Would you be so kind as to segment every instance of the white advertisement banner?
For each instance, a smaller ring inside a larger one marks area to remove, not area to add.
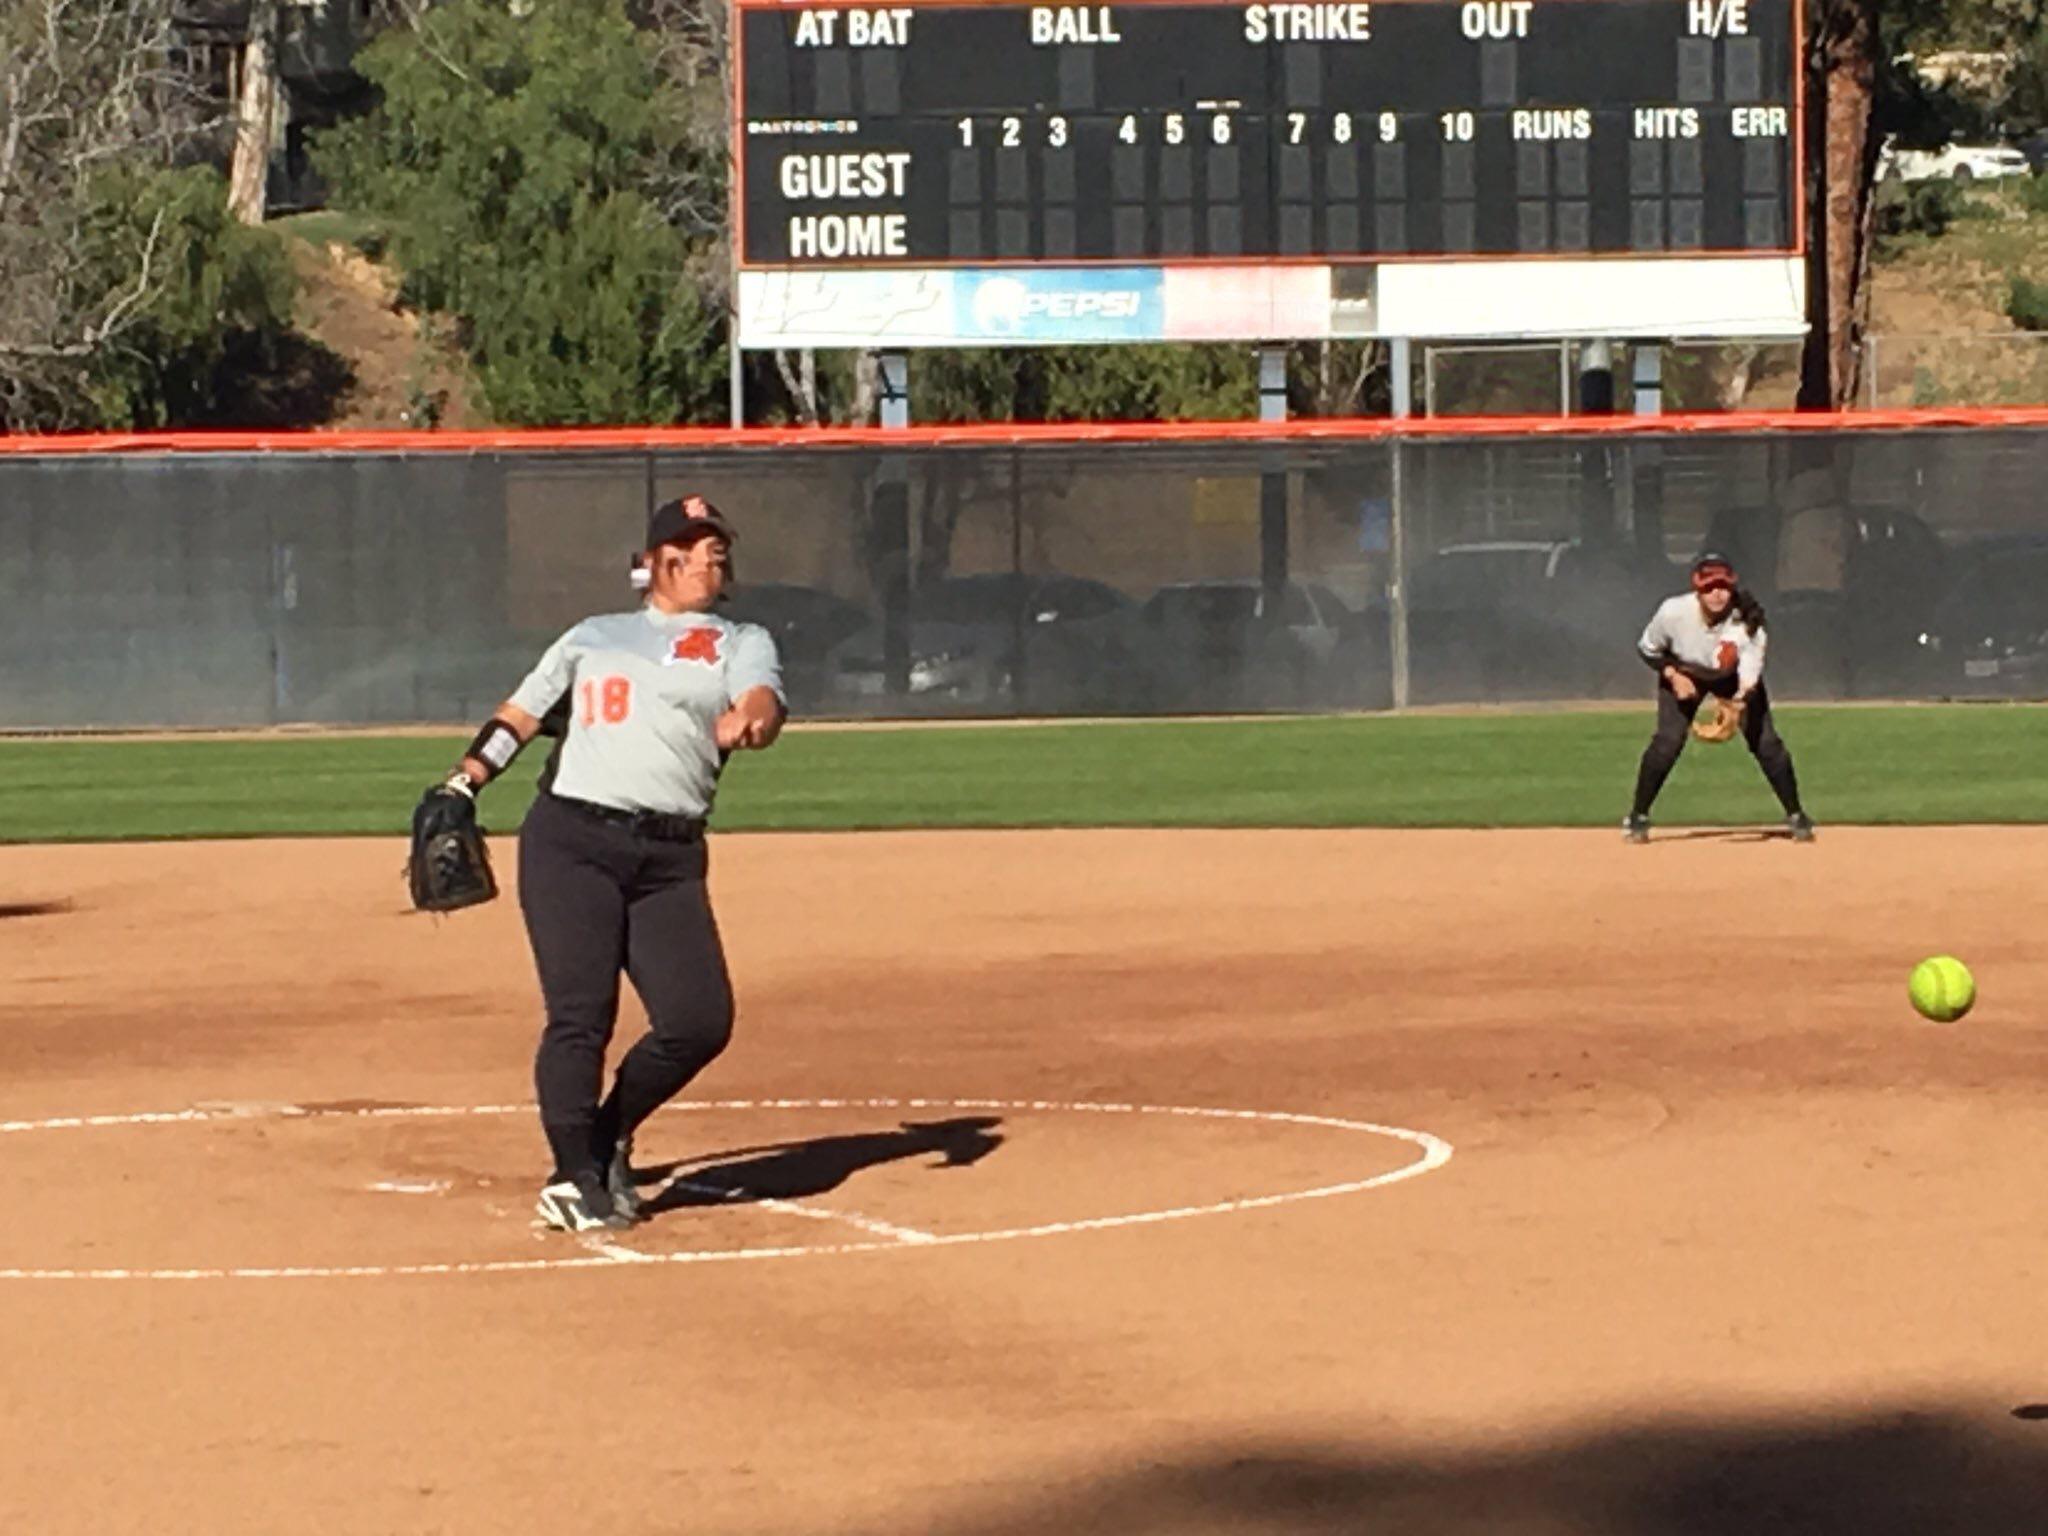
[[[1584,337],[1670,339],[1797,337],[1805,330],[1804,267],[1798,257],[1744,257],[1452,262],[1381,265],[1377,283],[1377,335],[1440,339]]]
[[[838,271],[741,271],[737,277],[741,346],[749,349],[914,347],[956,344],[954,271],[917,269]]]
[[[740,272],[738,287],[741,345],[747,348],[908,349],[930,347],[1311,340],[1399,336],[1442,340],[1571,337],[1686,339],[1796,337],[1804,332],[1804,268],[1797,257],[1650,258],[1424,262],[1333,267],[1318,264],[1055,267]]]

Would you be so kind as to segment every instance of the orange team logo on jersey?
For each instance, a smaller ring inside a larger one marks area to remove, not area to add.
[[[1716,655],[1716,665],[1719,670],[1725,671],[1733,669],[1736,665],[1739,657],[1738,645],[1731,641],[1722,641],[1718,647]]]
[[[693,628],[674,638],[670,655],[671,661],[692,661],[715,665],[719,660],[720,631],[712,628]]]

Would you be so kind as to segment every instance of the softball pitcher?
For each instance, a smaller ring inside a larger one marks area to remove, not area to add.
[[[734,1015],[730,980],[707,892],[706,828],[720,771],[732,750],[767,748],[787,718],[774,641],[758,626],[730,622],[713,611],[732,581],[733,532],[719,511],[697,496],[659,506],[646,535],[646,604],[638,611],[587,618],[560,637],[471,743],[453,783],[479,789],[505,770],[561,700],[568,702],[567,725],[520,832],[520,899],[546,1009],[535,1069],[540,1118],[555,1166],[538,1199],[538,1215],[547,1226],[572,1232],[630,1225],[640,1214],[628,1156],[636,1128],[707,1066],[727,1045]],[[600,1101],[606,1050],[615,1027],[622,970],[646,1006],[650,1029],[621,1059],[609,1094]]]
[[[1638,653],[1659,674],[1658,715],[1655,732],[1641,759],[1633,806],[1623,825],[1629,843],[1648,842],[1650,809],[1685,745],[1687,734],[1706,696],[1713,695],[1737,713],[1742,735],[1784,809],[1789,833],[1798,842],[1812,841],[1815,827],[1802,807],[1791,754],[1774,727],[1763,674],[1768,639],[1762,606],[1740,586],[1732,565],[1723,555],[1703,554],[1691,568],[1691,591],[1661,603],[1639,640]]]

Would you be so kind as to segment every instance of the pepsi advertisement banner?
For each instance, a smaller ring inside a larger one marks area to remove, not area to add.
[[[954,273],[954,338],[957,342],[998,344],[1125,342],[1158,340],[1166,336],[1163,273],[1158,267],[1088,270],[959,270]]]

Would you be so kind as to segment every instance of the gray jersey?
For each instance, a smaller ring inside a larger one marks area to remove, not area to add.
[[[1669,660],[1703,672],[1735,672],[1741,687],[1752,690],[1761,679],[1767,646],[1766,632],[1760,629],[1753,635],[1732,605],[1719,623],[1709,623],[1695,595],[1681,594],[1661,603],[1639,641],[1640,654],[1653,663]]]
[[[553,788],[562,795],[624,810],[702,816],[710,813],[721,763],[714,724],[741,694],[764,685],[782,696],[778,657],[772,637],[759,626],[732,622],[714,613],[665,614],[649,607],[633,612],[590,617],[572,628],[551,646],[508,701],[538,719],[567,695],[570,717]]]

